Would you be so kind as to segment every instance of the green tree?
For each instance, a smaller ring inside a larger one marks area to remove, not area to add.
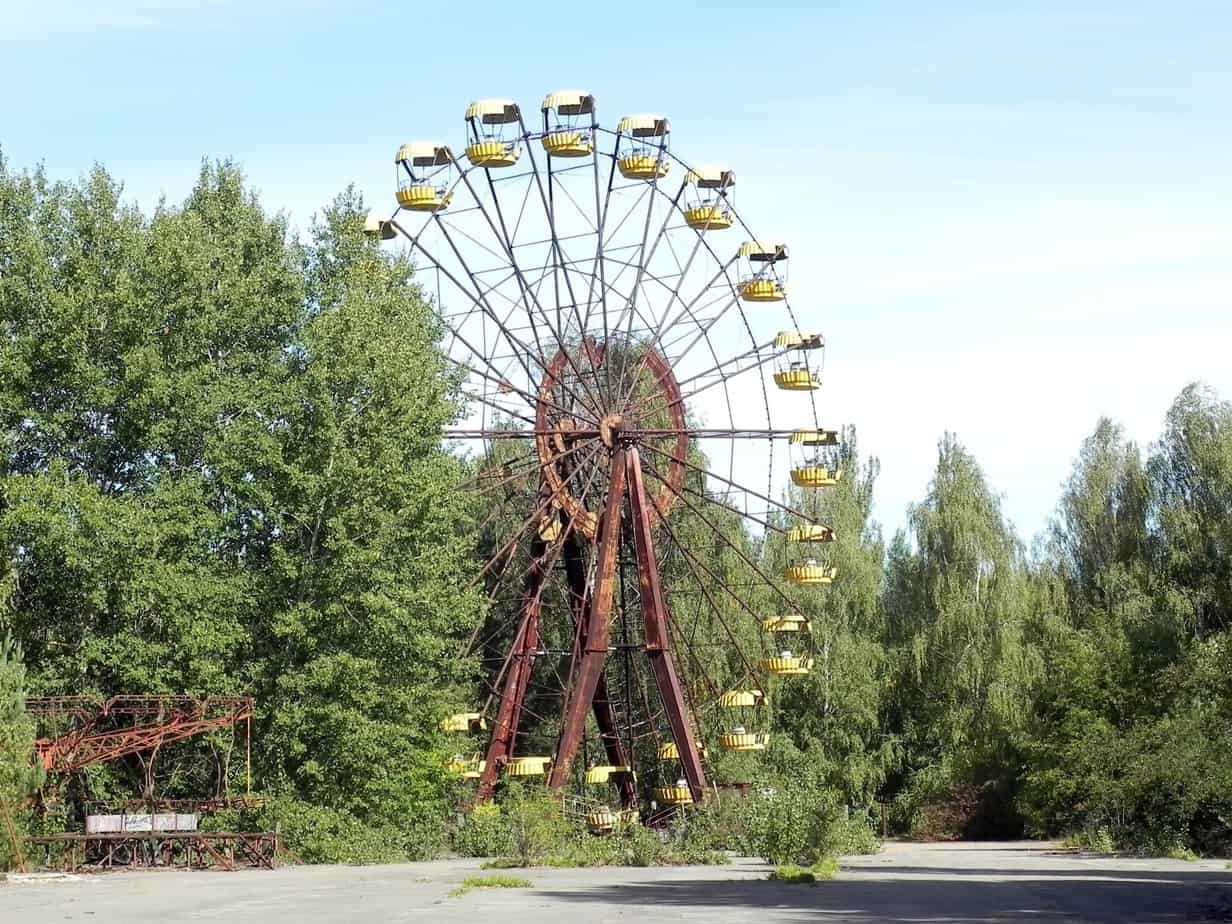
[[[925,501],[910,508],[911,542],[900,533],[889,551],[886,597],[887,636],[896,660],[896,681],[891,695],[890,722],[902,734],[908,800],[924,798],[954,783],[1012,783],[1017,759],[1012,742],[1029,714],[1033,687],[1042,673],[1042,657],[1025,634],[1026,585],[1022,552],[974,458],[951,434],[940,442],[937,468]]]
[[[29,802],[43,780],[41,770],[34,762],[34,724],[25,711],[24,693],[25,673],[20,646],[7,635],[0,645],[0,868],[9,869],[24,864],[24,843],[29,821]]]

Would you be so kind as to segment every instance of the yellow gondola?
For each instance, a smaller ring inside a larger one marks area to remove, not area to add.
[[[453,162],[452,153],[447,146],[431,142],[412,142],[400,146],[394,162],[399,169],[399,185],[396,191],[396,199],[402,208],[413,211],[434,212],[447,208],[453,198],[448,182],[441,182],[442,178],[447,179],[449,170]]]
[[[779,272],[779,266],[789,258],[786,244],[755,241],[746,241],[740,248],[739,255],[749,264],[748,274],[740,284],[739,291],[741,299],[751,302],[770,302],[783,300],[786,296],[785,273]]]
[[[658,746],[657,755],[662,760],[679,760],[679,752],[675,742],[667,742]],[[707,756],[707,749],[703,746],[699,748],[699,755],[704,758]]]
[[[733,752],[742,752],[761,751],[766,749],[769,739],[769,733],[749,733],[739,726],[730,733],[720,734],[719,739],[720,746],[725,750]]]
[[[781,331],[775,336],[774,344],[776,348],[785,350],[789,349],[812,350],[823,348],[825,344],[822,335],[811,333],[804,333],[797,331]]]
[[[617,167],[626,179],[655,180],[668,174],[670,166],[666,153],[666,143],[670,128],[667,119],[659,115],[635,115],[622,118],[617,126]],[[659,139],[655,143],[648,139]]]
[[[814,659],[810,657],[794,656],[789,652],[784,652],[777,656],[761,659],[760,667],[770,673],[781,676],[805,675],[809,673],[814,663]]]
[[[504,769],[505,775],[515,777],[541,776],[545,774],[553,758],[546,756],[525,756],[510,759]]]
[[[585,782],[588,784],[600,784],[607,783],[613,775],[617,775],[626,774],[631,772],[631,768],[627,766],[615,765],[597,765],[587,770],[585,776]]]
[[[693,803],[693,796],[688,786],[682,783],[676,785],[659,787],[654,790],[656,801],[663,805],[684,805]]]
[[[763,691],[754,689],[747,690],[734,690],[723,693],[718,700],[718,705],[723,708],[751,707],[760,704],[764,699],[765,695]]]
[[[543,101],[541,108],[543,116],[544,131],[542,145],[549,155],[564,158],[587,157],[594,151],[594,141],[592,125],[581,123],[580,117],[594,114],[594,98],[588,92],[577,90],[565,90],[549,94]]]
[[[835,538],[834,531],[828,526],[813,523],[811,524],[796,524],[789,529],[786,537],[789,542],[800,543],[826,543],[833,542]]]
[[[489,169],[507,167],[516,164],[522,151],[521,137],[511,127],[517,125],[520,129],[521,115],[518,103],[505,99],[486,99],[472,102],[466,110],[465,119],[471,130],[471,140],[464,152],[472,165]]]
[[[812,560],[802,563],[789,566],[785,571],[785,577],[794,583],[802,585],[831,584],[837,575],[837,568],[822,565]]]
[[[811,628],[811,623],[803,616],[796,614],[765,617],[762,621],[763,631],[781,633],[808,632]]]
[[[838,484],[843,474],[843,469],[833,469],[823,465],[807,465],[791,469],[791,475],[792,483],[800,487],[815,488],[832,487]]]
[[[467,758],[460,755],[456,755],[446,763],[446,770],[465,779],[477,779],[481,776],[487,762],[477,755]]]
[[[833,430],[799,429],[793,431],[790,438],[790,444],[816,447],[823,446],[837,446],[839,442],[838,432]]]
[[[718,166],[703,166],[692,169],[686,177],[686,186],[695,192],[686,192],[684,215],[687,226],[700,231],[729,229],[735,220],[730,201],[735,182],[734,171]]]
[[[590,811],[586,815],[587,826],[592,833],[609,833],[617,828],[620,821],[618,813],[609,808]]]
[[[782,390],[795,391],[808,391],[815,390],[821,387],[821,379],[803,363],[792,363],[791,368],[774,373],[773,378],[776,386]]]
[[[442,731],[453,733],[471,733],[487,729],[486,721],[480,712],[463,712],[450,715],[440,721],[439,726]]]
[[[391,220],[377,209],[372,209],[367,213],[363,230],[365,235],[382,240],[390,240],[396,236],[397,231]]]

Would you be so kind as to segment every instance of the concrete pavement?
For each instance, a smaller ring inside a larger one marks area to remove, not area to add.
[[[74,880],[8,883],[0,887],[0,922],[92,922],[96,924],[141,924],[214,921],[295,924],[302,922],[497,922],[503,924],[658,921],[703,922],[707,924],[787,924],[797,922],[1017,922],[1232,922],[1232,873],[1223,861],[1195,862],[1106,858],[1061,851],[1048,844],[1025,843],[890,844],[877,856],[848,858],[836,880],[809,886],[767,882],[765,865],[742,859],[723,867],[557,869],[532,869],[524,873],[535,885],[530,889],[481,889],[456,898],[448,894],[464,877],[479,872],[479,861],[451,861],[371,867],[322,866],[233,873],[127,872],[87,875]]]

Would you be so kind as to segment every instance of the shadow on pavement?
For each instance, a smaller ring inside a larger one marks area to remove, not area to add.
[[[996,924],[1000,922],[1054,922],[1105,924],[1158,924],[1232,921],[1232,883],[1198,874],[1150,872],[1148,881],[1133,881],[1133,874],[1121,873],[1123,879],[1097,872],[1085,879],[1074,876],[1049,879],[1050,873],[1033,874],[1020,871],[1007,881],[963,880],[974,871],[929,870],[948,878],[929,879],[839,879],[814,885],[788,885],[765,880],[690,880],[605,886],[573,891],[537,890],[539,894],[567,904],[607,903],[622,906],[648,906],[656,910],[646,920],[664,920],[673,907],[723,908],[729,913],[748,908],[750,920],[852,922],[945,922],[949,924]],[[579,920],[591,919],[579,909]]]

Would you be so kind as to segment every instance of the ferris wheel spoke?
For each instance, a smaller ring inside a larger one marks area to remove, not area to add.
[[[497,393],[507,392],[519,396],[532,408],[536,406],[537,399],[512,384],[506,376],[495,377],[475,367],[456,359],[451,356],[445,356],[446,360],[468,374],[472,374],[497,385]],[[489,358],[477,350],[464,338],[459,335],[455,338],[475,355],[481,359],[492,368]],[[563,408],[553,404],[554,409],[566,413]],[[534,425],[534,419],[521,418]]]
[[[569,538],[576,535],[576,523],[570,518],[562,534],[561,541],[556,543],[552,554],[546,566],[547,573],[551,574],[553,568]],[[581,493],[582,502],[588,497],[600,468],[598,465],[591,465],[589,477]],[[492,604],[498,595],[506,576],[503,571],[488,596],[488,605]],[[474,650],[475,639],[480,629],[478,625],[466,650],[467,655]],[[519,576],[520,580],[527,578],[535,566],[533,558],[531,563]],[[537,603],[541,598],[546,582],[539,589],[532,601]],[[573,474],[582,470],[586,463],[582,463]],[[514,542],[521,537],[515,537]],[[521,532],[525,533],[525,526]]]
[[[547,155],[547,188],[546,192],[533,147],[528,144],[527,149],[534,179],[547,220],[550,234],[550,246],[554,261],[553,282],[555,287],[559,285],[557,281],[558,272],[563,274],[571,308],[574,318],[577,322],[580,337],[585,332],[586,326],[582,319],[568,270],[564,268],[565,258],[561,245],[557,228],[551,154]],[[561,321],[559,292],[557,292],[557,325],[563,333],[564,327]],[[562,337],[558,336],[558,342],[573,366],[571,352],[566,346]],[[547,312],[537,303],[541,315],[548,324]],[[598,372],[591,358],[591,371],[597,380]],[[575,368],[575,374],[582,380],[581,372]],[[597,161],[597,152],[593,156]]]
[[[653,336],[644,351],[636,370],[629,380],[628,392],[620,397],[623,403],[632,398],[636,383],[645,369],[653,350],[657,350],[662,339],[663,326],[673,305],[679,296],[679,285],[671,288],[671,294],[658,324],[653,331]],[[703,238],[702,234],[697,234],[695,243],[684,266],[680,267],[678,259],[676,264],[680,270],[680,281],[683,282],[692,266],[694,260],[701,249]],[[622,373],[621,381],[625,381]],[[677,205],[673,201],[673,208]],[[669,250],[671,245],[669,240]]]
[[[482,580],[497,561],[513,550],[517,543],[526,533],[529,528],[540,520],[545,512],[557,501],[550,495],[545,497],[539,502],[531,516],[524,521],[509,541],[504,544],[489,560],[474,578],[472,586]],[[584,465],[577,467],[562,481],[562,485],[567,485],[584,469]],[[592,448],[592,455],[597,454],[603,447],[601,443]],[[586,461],[590,461],[589,456]]]
[[[806,524],[825,526],[814,517],[804,513],[767,495],[758,492],[723,476],[691,462],[686,459],[681,459],[654,446],[648,442],[643,446],[656,455],[661,456],[670,461],[680,463],[687,469],[700,475],[702,479],[713,478],[769,504],[790,515],[798,518]],[[770,524],[763,524],[776,531],[783,533],[788,532],[784,528]]]
[[[707,585],[708,580],[715,580],[719,586],[724,586],[724,582],[710,569],[702,563],[683,545],[677,539],[666,516],[659,509],[660,525],[679,549],[690,566],[697,585],[710,605],[713,613],[719,620],[733,647],[752,674],[752,667],[744,656],[742,647],[723,616]],[[756,618],[761,619],[753,610],[728,587],[728,591],[740,606]],[[657,500],[651,496],[650,503],[658,510]]]
[[[534,351],[505,325],[486,300],[479,295],[477,288],[475,292],[469,291],[456,276],[443,266],[423,245],[417,237],[413,237],[394,220],[390,218],[390,224],[405,237],[430,261],[436,265],[438,269],[465,297],[478,302],[481,308],[501,332],[530,380],[534,380],[535,376],[526,360],[527,354],[536,357],[536,361],[546,360],[542,350]],[[581,406],[587,406],[586,402],[562,382],[562,386]],[[470,347],[471,351],[484,360],[485,364],[491,365],[487,357]],[[461,339],[460,332],[451,327],[453,334]],[[460,261],[469,278],[464,261]],[[452,240],[446,236],[453,250]]]
[[[689,392],[683,392],[679,400],[683,402],[717,385],[725,383],[749,371],[761,368],[767,363],[783,355],[784,351],[767,355],[762,359],[759,351],[774,344],[771,342],[720,362],[703,371],[677,381],[679,387],[707,376],[717,376]],[[629,404],[629,412],[651,413],[666,406],[667,400],[674,402],[676,399],[665,399],[663,395],[651,395]],[[733,371],[725,371],[727,367],[737,363],[745,363]],[[756,357],[756,362],[748,362],[750,357]]]
[[[480,210],[492,233],[500,240],[504,253],[515,276],[524,302],[533,292],[527,285],[517,260],[499,205],[499,198],[493,195],[499,223],[499,229],[475,192],[467,173],[463,173],[462,178],[472,198],[479,204]],[[585,378],[572,359],[572,353],[565,341],[558,316],[557,325],[553,326],[547,312],[540,301],[536,290],[534,294],[534,306],[543,322],[553,334],[558,349],[563,351],[579,382],[584,382]],[[553,216],[549,213],[549,223],[554,251],[559,262],[561,253]],[[533,150],[529,149],[532,168],[538,185],[539,181]],[[565,277],[570,293],[575,316],[577,312],[576,300],[572,298],[572,287],[566,271]],[[592,399],[588,406],[597,416],[601,416],[598,403]],[[545,357],[533,323],[532,328],[541,355]],[[592,362],[591,375],[598,375]],[[526,309],[530,314],[530,306],[527,302]],[[545,200],[545,210],[549,206]],[[489,170],[489,184],[491,179]]]
[[[764,581],[768,587],[790,607],[791,611],[802,614],[799,607],[758,564],[750,559],[746,553],[727,536],[713,520],[705,515],[698,506],[692,503],[685,492],[672,486],[670,482],[663,480],[679,501],[713,531],[715,535]]]
[[[604,233],[613,184],[616,171],[616,160],[613,156],[609,169],[607,184],[602,203],[600,205],[599,180],[599,159],[596,155],[592,160],[593,168],[594,196],[596,212],[596,243],[587,295],[586,312],[583,321],[583,332],[588,331],[595,300],[594,292],[596,277],[599,284],[601,315],[602,313],[604,343],[608,343],[609,333],[607,322],[608,307],[605,258],[604,253]],[[609,393],[605,396],[610,405],[613,396]]]
[[[679,200],[684,190],[683,184],[665,211],[663,221],[648,251],[647,246],[650,241],[649,234],[656,201],[653,194],[657,185],[657,181],[650,184],[637,271],[627,305],[629,315],[628,328],[625,335],[627,342],[631,341],[632,325],[643,280],[658,248],[665,235],[669,223],[676,213]],[[628,352],[622,359],[620,377],[616,381],[621,382],[627,369]],[[614,327],[619,331],[620,321],[626,309],[622,307],[622,311]]]

